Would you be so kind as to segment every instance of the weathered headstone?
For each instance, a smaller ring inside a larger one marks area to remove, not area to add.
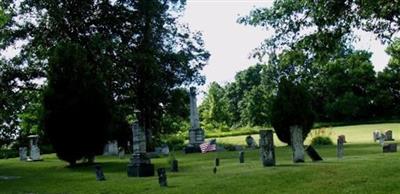
[[[337,142],[337,157],[340,159],[342,159],[344,155],[344,142],[343,138],[338,137]]]
[[[98,181],[102,181],[106,180],[102,169],[101,166],[97,165],[95,167],[96,180]]]
[[[161,187],[165,187],[169,186],[167,184],[167,177],[165,168],[158,168],[157,171],[159,182],[159,183]]]
[[[221,159],[217,158],[215,160],[215,166],[219,166],[220,164],[220,160]]]
[[[172,159],[171,166],[171,172],[178,172],[179,171],[178,168],[178,160],[174,159],[173,161]]]
[[[250,134],[249,136],[247,136],[245,140],[247,145],[247,147],[251,148],[255,148],[256,147],[256,143],[254,139]]]
[[[384,133],[381,133],[380,136],[379,140],[379,144],[382,146],[384,146],[384,142],[386,138]]]
[[[216,174],[217,170],[217,167],[214,167],[213,169],[213,173]]]
[[[244,163],[244,151],[240,151],[239,154],[239,163]]]
[[[375,142],[380,139],[381,135],[381,132],[379,130],[375,130],[373,133],[373,138],[374,142]]]
[[[346,135],[339,135],[338,138],[342,140],[340,141],[343,141],[343,143],[347,143],[345,136]]]
[[[146,153],[146,139],[144,130],[140,127],[137,121],[133,123],[132,129],[133,139],[132,143],[133,149],[133,154],[128,165],[128,169],[127,172],[129,177],[141,177],[154,176],[154,166],[151,162]]]
[[[166,156],[169,155],[170,151],[168,145],[163,145],[161,149],[161,153]]]
[[[392,136],[392,130],[386,130],[385,133],[385,141],[394,141],[393,137]]]
[[[383,146],[383,153],[396,152],[397,152],[397,143],[390,143]]]
[[[275,166],[275,154],[273,138],[273,131],[271,130],[260,130],[260,141],[259,139],[260,151],[261,158],[263,165],[264,166]]]
[[[125,156],[125,149],[121,147],[119,147],[118,150],[118,155],[120,159],[123,159]]]
[[[104,148],[103,155],[112,156],[117,156],[118,154],[118,142],[115,140],[111,140],[113,141],[108,141],[108,142],[105,146]]]
[[[291,138],[291,142],[293,153],[293,162],[295,163],[304,162],[304,151],[303,138],[302,131],[301,127],[297,126],[291,126],[290,129]]]
[[[27,159],[27,147],[19,147],[19,155],[20,161],[26,161]]]
[[[317,162],[315,161],[320,161],[324,160],[322,158],[314,148],[310,145],[305,149],[305,150],[308,155],[312,160],[312,161]]]
[[[39,136],[37,135],[31,135],[27,137],[30,139],[30,154],[28,158],[28,161],[39,161],[41,160],[40,155],[40,150],[38,146]]]
[[[188,153],[201,152],[199,145],[203,143],[204,143],[205,136],[204,131],[200,126],[199,115],[197,107],[196,92],[196,91],[195,87],[191,87],[190,90],[190,117],[191,127],[189,130],[189,145],[184,149],[185,153]]]

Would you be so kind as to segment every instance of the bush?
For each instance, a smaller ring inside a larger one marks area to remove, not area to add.
[[[290,126],[298,126],[302,128],[303,140],[306,138],[312,127],[314,122],[315,116],[313,110],[312,111],[311,99],[305,87],[299,84],[292,83],[292,82],[286,79],[281,79],[278,88],[278,92],[276,97],[273,102],[273,105],[271,111],[271,123],[278,137],[282,142],[290,144]]]
[[[182,150],[185,146],[184,141],[185,143],[185,138],[183,136],[177,135],[173,135],[175,136],[170,136],[166,137],[164,142],[163,143],[167,144],[170,149],[170,151],[178,150]]]
[[[314,137],[311,141],[311,145],[315,146],[316,145],[333,145],[333,142],[330,137],[326,136],[316,136],[318,137]]]
[[[19,156],[19,155],[18,151],[17,151],[13,149],[0,149],[0,159],[2,159],[15,158]]]

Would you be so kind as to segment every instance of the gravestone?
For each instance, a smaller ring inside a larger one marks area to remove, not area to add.
[[[26,161],[27,159],[27,147],[19,147],[19,155],[20,161]]]
[[[337,142],[337,157],[340,159],[342,159],[344,155],[344,142],[343,138],[338,137]]]
[[[305,149],[305,150],[308,155],[312,160],[314,162],[318,161],[322,161],[323,160],[322,158],[314,148],[310,145]]]
[[[273,138],[273,131],[271,130],[260,130],[260,141],[259,139],[260,151],[261,158],[263,165],[264,166],[275,166],[275,154]]]
[[[161,153],[166,156],[169,155],[170,151],[168,145],[166,145],[166,144],[162,146],[161,149]]]
[[[213,169],[213,173],[216,174],[217,170],[217,167],[214,167]]]
[[[381,132],[379,130],[375,130],[373,133],[373,138],[374,142],[375,142],[380,139],[381,135]]]
[[[343,141],[343,143],[347,143],[345,136],[346,135],[339,135],[338,138],[342,140],[340,141]]]
[[[244,151],[240,151],[239,154],[239,163],[244,163]]]
[[[247,147],[255,149],[254,148],[256,147],[256,143],[254,139],[250,134],[249,136],[247,136],[245,140],[247,145]]]
[[[215,160],[215,166],[219,166],[220,164],[220,160],[221,159],[217,158]]]
[[[132,143],[133,149],[133,153],[129,163],[128,166],[127,172],[129,177],[143,177],[154,176],[154,166],[151,162],[146,153],[146,139],[144,130],[140,127],[137,121],[133,123],[132,129],[133,139]]]
[[[118,154],[118,142],[115,140],[111,140],[113,141],[108,141],[108,142],[105,146],[104,148],[103,155],[112,156],[117,156]]]
[[[31,135],[29,136],[28,136],[30,143],[30,154],[27,160],[28,161],[39,161],[41,160],[40,155],[40,150],[38,146],[39,136],[37,135]]]
[[[178,160],[174,159],[173,161],[172,159],[171,166],[171,172],[178,172],[179,171],[178,168]]]
[[[106,180],[102,169],[100,165],[96,165],[95,168],[96,180],[98,181],[102,181]]]
[[[199,115],[197,107],[196,91],[195,87],[191,87],[190,90],[190,117],[191,127],[189,130],[189,142],[188,146],[184,149],[185,153],[190,153],[201,152],[199,145],[203,143],[204,143],[205,136],[204,131],[200,126]]]
[[[383,146],[383,153],[396,152],[397,152],[397,143],[390,143]]]
[[[392,136],[392,130],[386,130],[385,133],[385,141],[394,141],[393,137]]]
[[[291,142],[293,153],[293,162],[295,163],[304,162],[304,149],[303,140],[302,129],[298,126],[291,126],[290,128]]]
[[[386,138],[384,133],[381,133],[380,136],[379,140],[379,144],[382,146],[384,146],[384,142]]]
[[[118,155],[120,159],[123,159],[125,156],[125,149],[121,147],[119,147],[118,151]]]
[[[159,183],[161,187],[165,187],[169,186],[167,184],[167,179],[166,172],[165,168],[158,168],[157,171],[159,182]]]

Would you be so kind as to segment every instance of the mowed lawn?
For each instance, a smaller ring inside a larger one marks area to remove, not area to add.
[[[58,159],[53,155],[44,155],[44,161],[31,163],[19,161],[15,159],[0,160],[0,176],[17,176],[21,178],[10,180],[0,180],[0,193],[174,193],[194,194],[199,193],[204,194],[217,193],[314,193],[318,194],[327,193],[400,193],[400,153],[382,153],[382,148],[376,143],[372,143],[371,128],[382,126],[391,126],[394,131],[394,139],[399,132],[399,124],[395,125],[371,125],[347,127],[348,131],[343,127],[336,130],[347,135],[349,143],[345,145],[345,157],[341,160],[336,159],[336,146],[321,146],[316,148],[325,161],[319,162],[312,162],[307,156],[304,164],[292,164],[291,159],[291,150],[286,146],[280,146],[276,148],[276,155],[277,167],[263,167],[259,159],[259,150],[245,150],[245,164],[240,164],[238,158],[238,151],[213,153],[185,155],[177,152],[180,173],[167,172],[169,188],[159,188],[157,177],[141,178],[135,178],[127,177],[126,172],[128,158],[122,159],[115,157],[98,157],[97,161],[103,167],[107,180],[102,182],[95,181],[94,167],[82,167],[74,169],[66,168],[66,164]],[[167,158],[151,159],[156,167],[168,167]],[[212,174],[215,156],[220,158],[220,164],[216,174]],[[359,137],[354,143],[350,137]]]

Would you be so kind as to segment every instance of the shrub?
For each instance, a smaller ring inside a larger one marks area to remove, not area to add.
[[[312,127],[314,122],[314,118],[315,118],[311,103],[311,98],[307,92],[306,88],[302,85],[293,83],[286,79],[281,79],[280,83],[279,83],[277,96],[275,97],[271,111],[271,123],[279,139],[283,142],[290,144],[290,127],[296,125],[302,128],[303,138],[304,140],[306,138]]]
[[[333,145],[333,142],[330,137],[326,136],[318,136],[314,137],[311,141],[311,145],[315,146],[316,145]]]

